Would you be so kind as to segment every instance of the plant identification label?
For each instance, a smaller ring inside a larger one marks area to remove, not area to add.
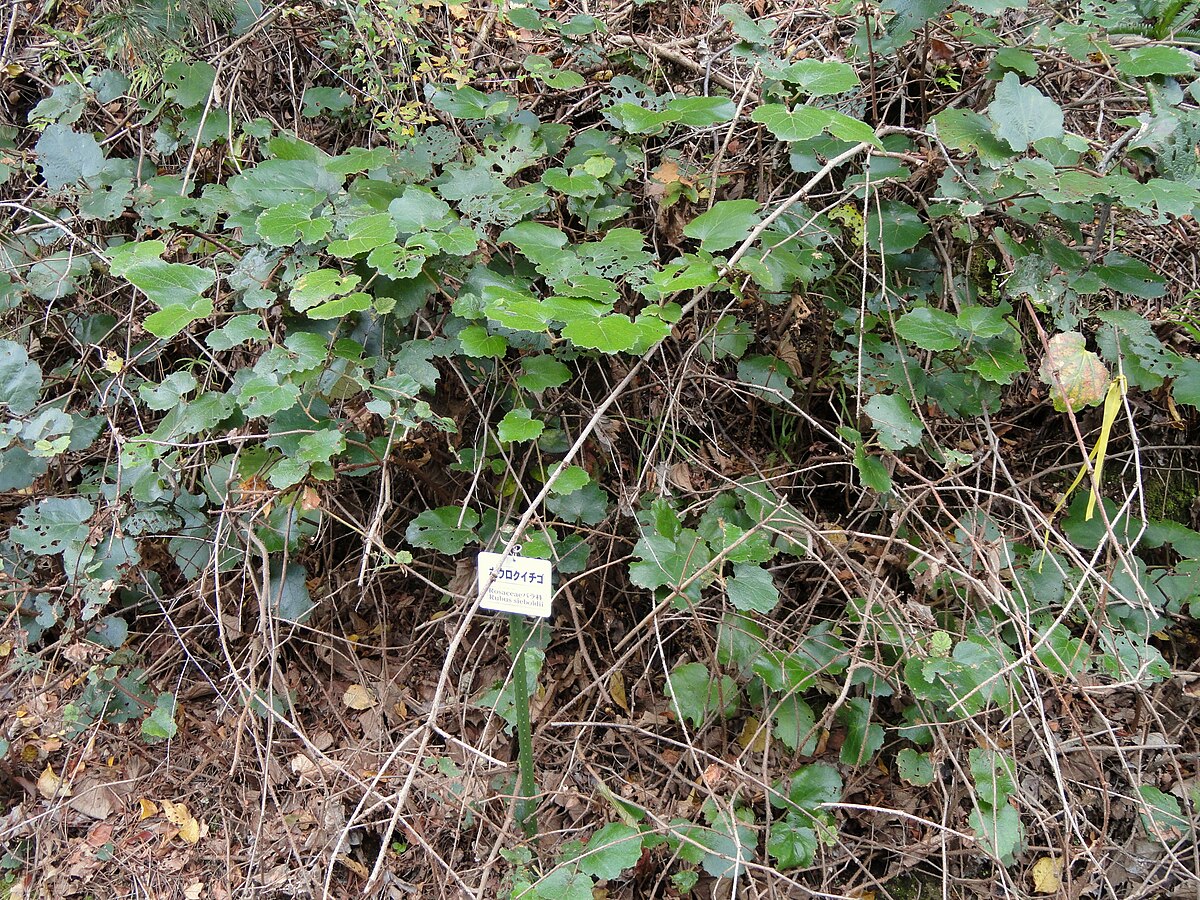
[[[482,609],[532,616],[549,617],[551,610],[551,562],[547,560],[511,555],[501,565],[502,553],[482,552],[478,554],[477,575]]]

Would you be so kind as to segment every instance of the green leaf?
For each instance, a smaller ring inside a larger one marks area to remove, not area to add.
[[[1118,55],[1117,68],[1121,73],[1135,77],[1143,78],[1157,76],[1181,76],[1190,74],[1196,69],[1192,56],[1179,47],[1161,45],[1135,48]]]
[[[741,41],[766,47],[771,45],[772,41],[771,33],[779,26],[775,19],[752,19],[743,7],[736,3],[725,3],[717,9],[717,12],[729,21],[734,32]]]
[[[790,806],[808,813],[818,813],[822,804],[837,802],[841,799],[843,784],[837,769],[830,765],[822,763],[815,763],[802,767],[793,773],[787,787],[786,798],[773,793],[771,797],[772,806],[779,808],[786,808]]]
[[[702,249],[708,252],[717,252],[728,249],[743,241],[760,220],[758,203],[753,198],[717,202],[711,209],[689,222],[684,228],[684,235],[700,240]]]
[[[585,873],[599,879],[615,880],[626,870],[637,864],[642,854],[642,838],[638,829],[622,823],[611,823],[602,827],[588,842],[585,853],[578,858],[580,869]]]
[[[885,465],[878,457],[867,454],[864,446],[860,443],[855,447],[854,463],[862,485],[880,493],[888,493],[892,487],[892,481]]]
[[[186,264],[168,263],[159,258],[166,248],[160,240],[126,243],[109,251],[110,271],[115,276],[124,278],[143,291],[150,300],[163,308],[176,305],[195,308],[202,294],[216,282],[216,274],[212,270]],[[204,315],[212,314],[211,306]]]
[[[148,332],[161,339],[168,339],[178,334],[195,321],[206,318],[212,314],[214,308],[212,299],[200,298],[191,303],[182,303],[170,305],[146,317],[142,324]]]
[[[333,297],[351,292],[361,282],[358,275],[343,275],[338,271],[327,269],[319,269],[304,274],[297,279],[290,294],[289,302],[293,309],[302,312]]]
[[[1101,278],[1107,287],[1119,293],[1145,299],[1157,299],[1165,295],[1165,279],[1153,271],[1144,263],[1137,259],[1113,251],[1106,254],[1102,264],[1094,267],[1093,272]]]
[[[72,545],[81,545],[87,542],[90,530],[89,521],[93,513],[92,503],[82,497],[60,498],[51,497],[23,508],[19,516],[19,525],[12,527],[8,539],[30,553],[38,556],[53,555],[65,552]]]
[[[780,596],[770,572],[757,565],[744,563],[733,566],[733,577],[727,579],[725,585],[728,597],[733,606],[740,611],[753,611],[765,614],[771,612],[779,602]]]
[[[365,254],[378,247],[392,243],[397,238],[397,226],[390,213],[379,213],[352,220],[345,230],[345,239],[331,241],[328,246],[328,252],[335,257],[348,258]]]
[[[178,726],[174,717],[176,703],[173,695],[169,693],[162,693],[157,696],[155,706],[143,721],[141,727],[141,735],[150,743],[174,738],[178,732]]]
[[[310,87],[303,92],[301,115],[307,118],[314,118],[325,112],[336,114],[340,113],[353,106],[354,102],[352,97],[345,91],[339,88],[325,87]]]
[[[790,370],[784,362],[773,356],[753,355],[739,361],[737,368],[738,380],[750,387],[750,392],[772,403],[780,404],[792,399],[794,391],[789,382]]]
[[[328,218],[311,219],[312,209],[311,205],[301,202],[281,204],[264,210],[256,220],[256,230],[265,243],[275,247],[290,247],[299,240],[309,244],[315,243],[325,237],[333,226]]]
[[[413,546],[435,550],[450,555],[458,554],[468,544],[477,540],[473,530],[479,523],[479,515],[470,509],[453,506],[445,506],[423,512],[413,519],[406,531],[406,540]]]
[[[103,168],[105,161],[102,149],[91,134],[79,133],[62,124],[51,124],[42,134],[33,148],[48,189],[54,192],[66,186],[75,184],[81,179],[98,175]]]
[[[458,337],[464,355],[475,358],[486,357],[501,357],[505,354],[508,345],[506,340],[503,336],[490,334],[484,326],[476,325],[471,325],[459,332]]]
[[[956,349],[962,346],[962,337],[958,329],[955,317],[942,310],[926,307],[922,307],[905,314],[896,322],[895,330],[898,335],[915,344],[922,349],[931,351]]]
[[[269,568],[269,588],[272,607],[283,620],[296,623],[303,623],[309,618],[317,604],[312,600],[307,583],[307,571],[304,566],[294,561],[284,561],[281,557],[273,556]]]
[[[975,338],[987,338],[996,337],[1009,331],[1012,327],[1004,318],[1005,310],[993,307],[977,306],[967,306],[961,310],[957,318],[957,326],[967,334],[969,340]]]
[[[1100,403],[1106,396],[1110,377],[1107,368],[1097,355],[1086,348],[1086,338],[1077,332],[1065,332],[1052,336],[1048,342],[1047,352],[1039,372],[1042,381],[1049,387],[1054,406],[1056,410],[1077,412],[1088,406]]]
[[[1024,829],[1016,809],[1006,803],[998,808],[989,808],[980,803],[980,808],[973,810],[968,819],[970,826],[978,837],[982,848],[1006,866],[1013,865],[1015,853],[1022,847],[1024,839]]]
[[[694,128],[702,128],[732,120],[737,106],[728,98],[717,96],[697,96],[695,97],[677,97],[666,103],[665,110],[672,116],[672,120]]]
[[[792,693],[781,701],[774,714],[775,729],[773,735],[791,751],[800,750],[802,755],[810,755],[815,748],[818,737],[815,725],[815,716],[809,704]]]
[[[243,383],[237,398],[247,418],[269,417],[288,409],[295,405],[299,398],[299,389],[291,383],[281,383],[273,376],[254,374]]]
[[[996,89],[995,98],[988,108],[988,114],[994,124],[994,133],[1018,152],[1023,152],[1035,141],[1044,138],[1061,138],[1064,133],[1064,118],[1061,108],[1032,85],[1022,85],[1018,76],[1008,71]]]
[[[1016,790],[1014,761],[997,751],[978,748],[973,748],[968,752],[969,766],[975,785],[976,792],[982,803],[990,807],[997,807],[1006,803]]]
[[[582,489],[591,482],[591,477],[585,469],[576,465],[570,465],[559,474],[553,485],[552,493],[560,495],[569,494]],[[557,463],[549,471],[548,476],[552,476],[559,471],[561,464]]]
[[[623,315],[614,314],[595,319],[587,318],[578,318],[566,324],[562,330],[562,335],[580,347],[599,350],[609,354],[629,351],[641,341],[644,333],[643,327]]]
[[[817,836],[811,825],[811,820],[803,819],[793,814],[771,824],[767,845],[767,853],[776,860],[781,870],[800,867],[806,867],[812,864],[818,844]]]
[[[170,94],[177,104],[185,108],[195,107],[206,103],[215,84],[216,70],[210,63],[200,61],[193,64],[182,62],[172,62],[163,69],[163,80]]]
[[[0,403],[7,405],[10,413],[15,416],[22,416],[32,411],[38,402],[43,382],[41,368],[36,362],[30,360],[27,351],[22,345],[6,340],[0,340]]]
[[[355,312],[362,312],[371,308],[371,299],[369,295],[363,292],[356,292],[346,296],[329,300],[307,310],[305,315],[312,320],[326,320],[339,319]]]
[[[913,413],[907,401],[895,394],[875,394],[866,405],[865,410],[870,417],[877,430],[880,443],[888,450],[899,451],[919,443],[923,432],[923,425]]]
[[[195,390],[198,384],[194,376],[189,372],[182,371],[173,373],[157,385],[150,383],[139,386],[138,393],[140,398],[149,409],[157,411],[169,410],[180,404],[185,396]]]
[[[426,187],[413,185],[406,188],[403,194],[390,202],[388,212],[401,233],[411,234],[441,228],[457,218],[449,206]]]
[[[870,723],[871,705],[869,700],[860,697],[848,699],[838,711],[838,718],[846,726],[846,735],[840,753],[840,760],[844,765],[859,766],[866,764],[882,746],[884,738],[883,726]]]
[[[630,581],[637,586],[653,590],[662,587],[676,588],[702,570],[711,559],[711,553],[706,542],[693,529],[683,529],[676,538],[657,533],[646,534],[635,545],[633,553],[639,560],[630,564],[629,573]],[[699,598],[703,579],[695,578],[683,592],[683,596],[694,600]],[[585,489],[570,496],[578,496],[589,489]]]
[[[553,496],[547,499],[547,506],[554,514],[564,521],[592,526],[597,525],[608,516],[609,496],[596,482],[591,482],[582,489],[565,495]]]
[[[916,786],[923,787],[931,785],[934,781],[935,773],[928,753],[921,753],[909,748],[904,748],[899,751],[896,760],[897,771],[901,779]]]
[[[884,200],[877,204],[871,202],[868,206],[868,214],[864,224],[864,236],[868,247],[875,252],[890,256],[913,249],[928,233],[930,229],[921,219],[916,209],[900,201]]]
[[[752,120],[766,126],[771,133],[780,141],[789,142],[805,141],[817,136],[831,123],[831,112],[814,107],[801,106],[792,111],[782,104],[766,104],[755,109],[751,115]]]
[[[517,383],[523,388],[534,393],[540,393],[547,389],[561,386],[570,380],[571,374],[567,366],[552,355],[545,355],[524,357],[521,362],[523,374],[517,377]]]
[[[544,422],[538,419],[533,419],[531,411],[526,408],[518,408],[508,412],[497,426],[497,437],[504,442],[521,442],[535,439],[541,434],[545,427]]]
[[[815,97],[832,95],[852,90],[861,85],[854,68],[843,62],[832,60],[803,59],[775,72],[768,73],[784,82],[798,86],[803,92]]]
[[[1178,799],[1151,785],[1141,785],[1138,789],[1139,794],[1146,805],[1146,810],[1140,813],[1141,821],[1149,836],[1167,845],[1174,845],[1183,837],[1192,833],[1192,828],[1188,820],[1184,815]]]
[[[710,714],[717,714],[727,718],[735,713],[739,705],[739,693],[736,685],[729,676],[711,677],[707,667],[700,663],[689,663],[676,667],[668,676],[665,691],[680,718],[691,722],[694,727],[700,727]]]

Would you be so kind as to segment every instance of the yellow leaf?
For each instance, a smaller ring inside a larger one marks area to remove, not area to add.
[[[1047,856],[1037,860],[1032,867],[1031,873],[1035,892],[1041,894],[1056,894],[1061,886],[1061,880],[1063,869],[1063,859]]]
[[[201,825],[190,813],[185,803],[178,803],[168,800],[162,800],[163,814],[168,821],[177,827],[179,836],[189,844],[196,844],[201,836]]]
[[[200,823],[194,818],[190,818],[179,827],[179,836],[185,841],[190,844],[196,844],[200,840],[201,834],[201,830]]]
[[[63,779],[56,775],[48,764],[37,780],[37,787],[40,794],[47,799],[55,799],[72,796],[70,787]]]
[[[616,670],[611,674],[608,687],[610,695],[615,703],[627,714],[631,714],[623,676],[623,674],[620,670]]]
[[[767,744],[767,730],[761,727],[759,721],[753,717],[748,717],[741,733],[738,738],[738,742],[741,747],[755,753],[761,753],[765,751]]]
[[[152,801],[146,798],[138,798],[140,812],[139,813],[139,822],[156,815],[159,811],[159,807]]]
[[[377,697],[371,689],[363,685],[353,683],[345,692],[343,699],[344,705],[351,709],[360,711],[372,708],[378,703]]]
[[[125,363],[124,359],[113,351],[109,350],[107,353],[103,366],[106,371],[112,374],[118,374],[123,370]]]

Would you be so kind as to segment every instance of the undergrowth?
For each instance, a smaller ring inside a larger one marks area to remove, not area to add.
[[[1200,391],[1195,283],[1200,191],[1194,4],[1087,3],[1077,11],[991,0],[818,7],[510,6],[394,2],[284,7],[155,1],[82,12],[15,9],[4,53],[12,125],[2,132],[0,455],[6,730],[0,741],[7,895],[202,896],[398,895],[545,898],[766,895],[888,897],[925,883],[953,896],[1159,897],[1196,889],[1196,737],[1192,725],[1200,592],[1195,433]],[[553,562],[553,616],[511,634],[478,604],[474,558],[485,549]]]

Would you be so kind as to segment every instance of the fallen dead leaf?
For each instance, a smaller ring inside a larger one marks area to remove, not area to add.
[[[766,751],[768,738],[767,729],[761,727],[760,722],[754,717],[748,717],[737,741],[741,747],[755,753],[762,753]]]
[[[346,689],[342,702],[350,709],[361,711],[369,709],[377,705],[378,701],[374,691],[362,684],[353,684]]]
[[[139,810],[139,821],[142,821],[159,813],[159,807],[151,800],[144,798],[138,798]]]
[[[63,779],[56,775],[48,764],[37,780],[37,789],[44,798],[52,800],[72,796],[72,789]]]
[[[168,800],[162,800],[163,814],[169,822],[177,827],[179,836],[189,844],[197,844],[202,835],[201,824],[192,816],[185,803],[178,803]]]
[[[183,893],[186,900],[199,900],[204,896],[205,888],[203,882],[195,882],[185,887]]]
[[[1047,856],[1037,860],[1032,867],[1031,874],[1034,892],[1040,894],[1056,894],[1061,886],[1061,880],[1063,869],[1063,859]]]
[[[609,679],[609,693],[613,700],[627,715],[631,713],[628,701],[626,689],[623,674],[620,670],[615,670],[611,675]]]

